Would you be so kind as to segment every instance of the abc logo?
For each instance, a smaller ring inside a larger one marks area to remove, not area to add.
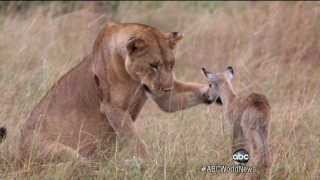
[[[244,164],[248,162],[250,158],[248,151],[247,151],[244,149],[239,149],[234,152],[232,157],[235,162],[239,163]]]

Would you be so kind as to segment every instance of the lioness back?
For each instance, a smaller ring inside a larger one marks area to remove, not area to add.
[[[40,143],[45,143],[48,141],[57,141],[70,147],[76,149],[78,148],[81,153],[86,155],[95,150],[94,144],[96,143],[97,139],[104,138],[108,139],[109,134],[113,134],[112,128],[106,123],[105,118],[99,111],[99,98],[97,93],[98,89],[94,81],[92,72],[90,72],[90,66],[91,62],[90,55],[79,64],[62,77],[48,92],[34,109],[22,128],[20,149],[22,154],[28,154],[30,147],[33,143],[34,140]],[[38,137],[32,136],[36,132]],[[28,156],[23,157],[27,158]]]

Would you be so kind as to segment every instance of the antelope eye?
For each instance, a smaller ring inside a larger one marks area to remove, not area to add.
[[[150,64],[150,67],[157,70],[159,66],[159,64]]]
[[[175,64],[174,62],[170,64],[170,69],[173,69]]]

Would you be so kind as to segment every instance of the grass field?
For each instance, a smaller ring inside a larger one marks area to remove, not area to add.
[[[157,27],[164,31],[179,31],[186,35],[176,49],[176,65],[175,72],[178,79],[206,83],[199,70],[203,66],[219,72],[228,65],[234,66],[236,75],[234,86],[236,92],[245,94],[253,91],[265,94],[269,99],[272,109],[272,116],[269,139],[272,153],[272,167],[267,179],[290,179],[294,180],[307,179],[320,179],[320,102],[319,98],[320,56],[320,7],[318,2],[168,2],[114,2],[97,6],[87,2],[79,5],[58,3],[31,5],[23,11],[1,4],[0,27],[0,124],[8,127],[8,137],[0,146],[0,179],[151,179],[179,180],[192,179],[228,179],[230,174],[213,175],[200,172],[201,166],[215,163],[222,164],[232,164],[230,145],[230,130],[222,115],[222,108],[215,105],[208,106],[202,105],[183,111],[171,114],[162,112],[153,102],[149,101],[138,118],[137,125],[150,150],[152,158],[143,174],[137,169],[124,169],[120,166],[121,152],[108,161],[99,161],[84,168],[76,162],[35,166],[23,169],[17,169],[14,164],[20,125],[25,121],[33,108],[55,81],[76,64],[90,51],[98,31],[110,19],[121,22],[140,22]],[[89,173],[94,169],[95,173]]]

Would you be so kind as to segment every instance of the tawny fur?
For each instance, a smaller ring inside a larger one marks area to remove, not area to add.
[[[91,52],[82,62],[60,78],[36,106],[22,128],[19,160],[31,160],[34,146],[37,143],[40,159],[46,159],[54,154],[80,157],[93,158],[97,156],[97,152],[107,152],[114,147],[116,136],[133,148],[132,152],[143,158],[148,158],[148,151],[143,141],[136,132],[134,123],[147,99],[149,97],[158,104],[161,109],[167,112],[173,112],[211,101],[206,94],[209,86],[193,83],[186,83],[175,80],[173,70],[175,59],[173,53],[173,49],[182,36],[176,33],[164,33],[155,28],[141,24],[127,23],[109,23],[98,35]],[[150,63],[159,63],[159,70],[150,67]]]

